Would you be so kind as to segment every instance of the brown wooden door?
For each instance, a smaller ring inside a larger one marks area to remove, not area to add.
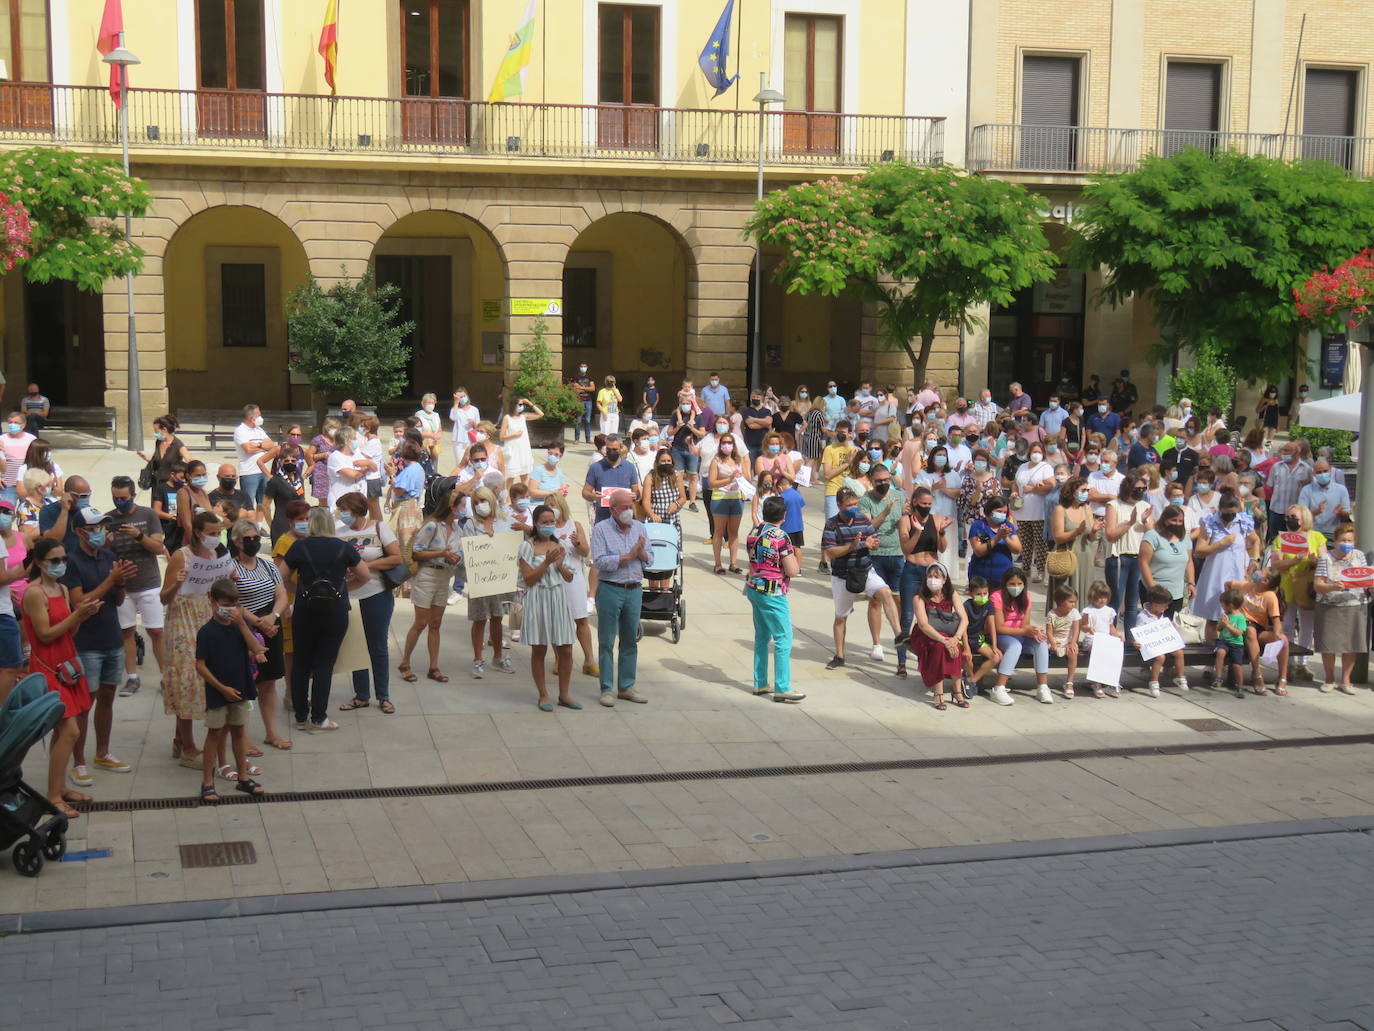
[[[197,123],[199,135],[206,137],[262,139],[267,137],[265,78],[266,59],[262,0],[196,0],[197,61],[198,65]]]
[[[659,27],[660,12],[657,7],[602,4],[599,13],[598,86],[598,146],[607,149],[632,150],[656,150],[658,145],[660,32]]]
[[[785,20],[784,94],[787,111],[783,117],[783,149],[787,154],[837,154],[840,148],[841,72],[842,23],[838,17],[798,14],[788,14]]]
[[[402,49],[402,137],[407,143],[466,146],[469,141],[469,8],[467,0],[399,0]]]

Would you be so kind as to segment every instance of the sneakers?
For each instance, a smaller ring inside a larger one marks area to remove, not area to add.
[[[319,722],[311,721],[309,726],[311,731],[332,731],[338,729],[338,724],[331,719],[327,718]]]
[[[1356,690],[1351,684],[1341,683],[1338,687],[1338,689],[1341,693],[1352,696],[1356,694]],[[99,758],[95,761],[99,763]]]
[[[1111,697],[1119,699],[1122,695],[1122,689],[1119,685],[1111,686]]]
[[[1332,693],[1335,689],[1335,684],[1331,682],[1325,682],[1320,685],[1319,689],[1321,693]]]
[[[833,670],[845,666],[845,659],[841,656],[837,655],[833,655],[831,659],[826,665],[826,670]]]
[[[450,592],[446,601],[446,606],[452,606],[458,603],[461,596],[455,592]]]
[[[772,695],[774,702],[795,704],[802,702],[806,697],[805,693],[789,691],[787,692],[777,692]]]
[[[1190,687],[1186,678],[1182,677],[1177,677],[1173,679],[1173,684],[1176,689],[1182,692],[1186,692],[1190,691]]]
[[[135,673],[128,676],[125,682],[118,692],[119,697],[128,697],[138,692],[141,687],[141,678],[139,674]]]
[[[622,700],[638,704],[646,704],[648,699],[639,694],[633,687],[625,690],[619,691],[617,697]]]
[[[966,676],[962,678],[962,686],[964,695],[966,699],[971,700],[978,694],[978,685],[970,678]]]
[[[1149,695],[1153,698],[1159,698],[1161,693],[1160,684],[1156,681],[1151,681],[1148,686]]]
[[[1036,696],[1038,701],[1043,704],[1053,704],[1053,698],[1048,685],[1038,685],[1036,692]]]
[[[482,679],[487,668],[485,660],[478,659],[473,661],[472,666],[472,676],[477,679]]]
[[[600,691],[599,704],[606,707],[613,707],[615,703],[614,692],[607,690]]]
[[[1014,699],[1008,690],[1005,686],[994,686],[989,693],[989,696],[993,702],[1001,706],[1009,706],[1014,704]]]
[[[95,757],[93,763],[96,767],[108,772],[121,773],[128,773],[132,771],[131,765],[123,761],[112,755],[102,756]]]
[[[884,650],[882,645],[879,643],[873,645],[869,655],[873,661],[881,662],[884,658]]]
[[[84,764],[74,765],[69,774],[70,783],[74,786],[82,788],[93,786],[94,781],[90,774],[88,767]]]
[[[756,696],[764,696],[774,694],[773,690],[767,686],[755,687],[752,693]]]
[[[510,674],[514,674],[515,670],[510,658],[508,655],[503,654],[501,658],[497,659],[495,663],[495,668],[504,673]]]
[[[829,564],[825,560],[821,560],[818,564],[818,570],[823,573],[830,573]]]

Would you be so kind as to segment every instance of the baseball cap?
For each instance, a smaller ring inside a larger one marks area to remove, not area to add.
[[[109,522],[110,518],[96,508],[87,506],[77,510],[73,518],[77,526],[94,526]]]

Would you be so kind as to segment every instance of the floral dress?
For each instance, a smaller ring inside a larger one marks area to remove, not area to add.
[[[199,629],[212,617],[209,590],[215,580],[234,575],[234,561],[227,551],[203,560],[188,548],[184,548],[187,576],[167,608],[164,652],[167,662],[162,674],[162,689],[165,713],[181,719],[201,719],[205,711],[205,685],[196,670],[196,640]]]
[[[992,498],[1001,496],[1002,488],[995,473],[989,473],[983,481],[979,482],[973,474],[965,475],[957,501],[958,511],[965,526],[971,525],[973,521],[982,516],[986,502]]]
[[[314,463],[311,473],[311,494],[316,500],[323,501],[328,498],[330,479],[330,475],[328,467],[328,458],[336,449],[327,437],[321,434],[315,436],[311,443],[314,450]]]

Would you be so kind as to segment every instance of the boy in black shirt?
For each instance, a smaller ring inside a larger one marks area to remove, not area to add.
[[[987,624],[988,616],[993,612],[989,584],[982,576],[970,577],[968,588],[970,598],[963,604],[968,621],[964,657],[964,689],[966,698],[971,697],[976,693],[977,686],[986,675],[994,670],[1003,657]],[[980,656],[984,661],[975,673],[973,663],[974,655]]]
[[[236,584],[228,578],[213,583],[209,593],[213,617],[198,630],[196,645],[196,670],[205,683],[207,735],[203,755],[202,803],[213,804],[220,801],[215,785],[215,768],[224,736],[228,733],[237,765],[237,790],[254,795],[262,795],[265,789],[249,776],[246,725],[253,701],[257,696],[253,662],[265,658],[266,652],[248,630],[243,620]]]

